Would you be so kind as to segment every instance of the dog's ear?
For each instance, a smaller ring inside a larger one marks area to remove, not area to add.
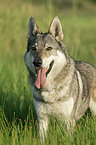
[[[53,20],[51,24],[49,29],[49,33],[53,35],[57,40],[62,40],[63,39],[63,35],[62,28],[59,18],[56,16]]]
[[[37,25],[36,24],[35,20],[31,17],[29,21],[28,28],[28,38],[36,36],[36,34],[41,33],[41,32]]]

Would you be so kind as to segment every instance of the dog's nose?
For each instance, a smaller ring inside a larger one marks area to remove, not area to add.
[[[39,57],[39,59],[35,59],[33,63],[36,67],[40,67],[42,63],[42,61]]]

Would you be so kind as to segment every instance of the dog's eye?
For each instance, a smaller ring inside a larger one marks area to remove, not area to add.
[[[52,47],[49,47],[45,50],[49,51],[53,49]]]
[[[33,46],[31,49],[32,51],[36,51],[36,47]]]

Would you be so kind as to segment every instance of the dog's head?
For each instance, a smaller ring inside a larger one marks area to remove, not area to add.
[[[66,63],[66,57],[64,53],[64,48],[61,47],[61,43],[60,42],[63,38],[63,34],[61,24],[57,16],[53,19],[53,20],[50,26],[48,33],[42,33],[36,24],[33,18],[31,17],[29,21],[28,28],[28,40],[27,51],[25,55],[25,61],[27,65],[29,71],[34,75],[35,79],[35,86],[39,89],[43,88],[45,86],[46,82],[46,78],[48,78],[50,73],[53,78],[54,78],[54,73],[56,76],[56,73],[60,71],[60,70]]]

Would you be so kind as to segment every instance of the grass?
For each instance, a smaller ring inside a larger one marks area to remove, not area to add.
[[[64,10],[60,11],[60,9],[55,9],[51,1],[45,5],[44,4],[40,5],[33,5],[31,2],[15,1],[8,0],[7,2],[3,0],[0,3],[0,145],[18,145],[16,144],[25,145],[31,145],[40,144],[38,135],[37,130],[37,123],[36,119],[37,119],[33,102],[32,95],[28,81],[28,73],[24,61],[24,55],[26,51],[27,39],[27,27],[30,16],[33,16],[36,20],[37,24],[38,24],[42,31],[47,32],[50,22],[55,15],[58,15],[61,21],[63,29],[64,35],[64,42],[66,45],[69,53],[74,59],[86,61],[96,66],[96,15],[92,12],[90,15],[85,12],[85,10],[81,12],[75,8],[71,10]],[[96,118],[91,115],[87,115],[82,118],[73,129],[74,131],[67,132],[67,131],[63,123],[52,121],[49,127],[48,133],[48,137],[45,141],[45,144],[49,145],[50,144],[58,145],[63,144],[67,145],[74,144],[79,145],[84,144],[96,144]]]

